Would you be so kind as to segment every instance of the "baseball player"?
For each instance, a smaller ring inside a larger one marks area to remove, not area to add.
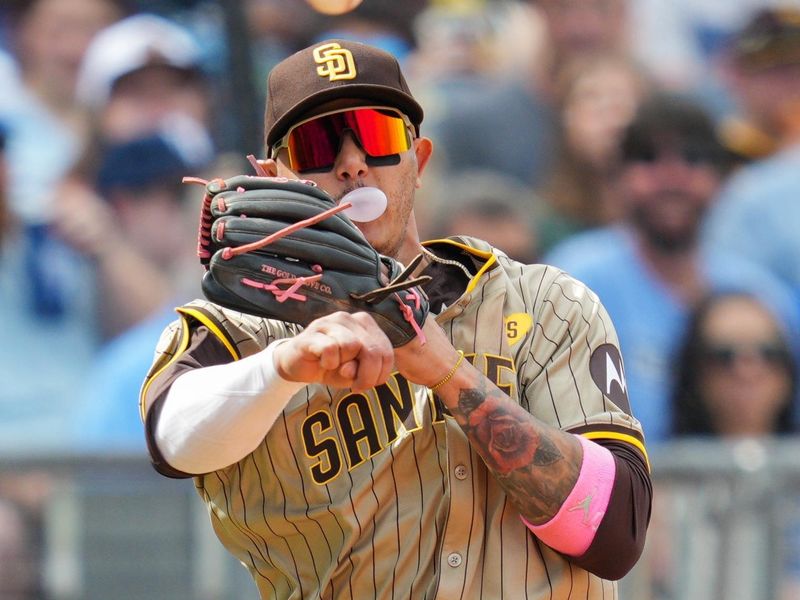
[[[303,49],[277,65],[269,75],[265,125],[270,158],[260,162],[266,175],[309,180],[338,200],[358,186],[380,188],[389,199],[382,215],[358,226],[375,249],[407,266],[420,253],[424,257],[416,273],[432,277],[424,287],[431,309],[417,337],[395,348],[369,312],[336,312],[300,325],[244,314],[201,299],[177,309],[180,318],[165,331],[140,396],[153,465],[165,476],[193,477],[220,541],[250,570],[262,598],[453,598],[616,599],[617,580],[630,570],[641,552],[650,515],[651,487],[643,435],[628,403],[624,368],[614,327],[594,293],[561,271],[544,265],[522,265],[479,239],[459,237],[420,243],[415,222],[413,198],[432,152],[432,142],[418,133],[424,112],[410,92],[395,58],[379,49],[351,41],[328,40]]]

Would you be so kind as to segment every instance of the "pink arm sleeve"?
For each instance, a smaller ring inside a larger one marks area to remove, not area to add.
[[[576,484],[556,515],[543,525],[535,525],[520,517],[529,529],[543,542],[552,548],[569,556],[580,556],[589,548],[607,508],[615,478],[615,463],[611,451],[580,436],[576,436],[583,447],[583,459],[581,469]]]

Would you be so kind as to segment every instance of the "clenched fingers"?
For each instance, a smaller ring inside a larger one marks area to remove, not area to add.
[[[394,360],[393,348],[387,337],[367,313],[334,313],[313,322],[300,334],[279,348],[278,365],[284,376],[295,381],[318,382],[335,387],[362,390],[384,383],[392,371]]]

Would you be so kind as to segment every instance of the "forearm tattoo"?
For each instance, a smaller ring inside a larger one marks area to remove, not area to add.
[[[563,435],[546,427],[518,405],[510,401],[497,387],[482,378],[475,388],[459,390],[457,405],[449,408],[470,440],[471,444],[481,455],[489,468],[529,521],[534,523],[545,522],[555,514],[574,486],[580,465],[576,463],[575,448],[564,441]]]

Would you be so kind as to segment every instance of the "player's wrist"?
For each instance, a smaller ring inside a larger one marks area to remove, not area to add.
[[[276,377],[285,382],[294,382],[294,381],[283,366],[281,358],[282,356],[280,347],[290,340],[287,338],[277,340],[271,343],[266,351],[267,359],[265,362],[265,368],[267,371],[265,374],[266,378]]]
[[[457,357],[448,372],[427,386],[432,391],[438,391],[449,384],[454,378],[464,362],[464,353],[462,350],[458,350]]]
[[[280,361],[276,359],[275,354],[285,344],[289,342],[289,338],[283,338],[275,341],[268,345],[264,352],[265,355],[261,361],[262,394],[270,398],[289,398],[308,383],[289,378],[282,373],[282,369],[278,366]]]

